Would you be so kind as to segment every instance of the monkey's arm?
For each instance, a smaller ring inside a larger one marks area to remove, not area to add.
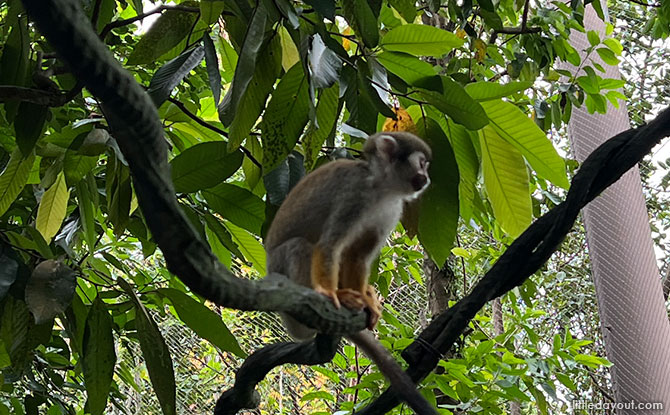
[[[364,353],[377,365],[379,369],[389,380],[392,390],[404,401],[419,415],[438,415],[436,409],[432,407],[424,397],[420,394],[411,378],[406,374],[389,353],[374,336],[369,330],[363,330],[345,337],[361,348]]]

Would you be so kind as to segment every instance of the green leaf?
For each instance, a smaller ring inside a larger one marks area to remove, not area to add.
[[[606,367],[610,367],[612,364],[606,359],[597,356],[591,355],[578,354],[574,356],[574,360],[579,363],[584,365],[595,369],[599,368],[603,366]]]
[[[175,381],[170,352],[158,327],[129,284],[122,278],[118,278],[117,282],[130,297],[135,307],[135,321],[140,345],[151,381],[164,415],[176,415]]]
[[[618,39],[612,38],[608,38],[603,41],[603,44],[609,48],[615,55],[619,56],[621,55],[623,51],[623,47]]]
[[[96,208],[93,203],[88,184],[86,180],[82,180],[75,186],[75,190],[82,228],[83,237],[88,247],[89,252],[93,252],[96,240],[95,221],[95,212]]]
[[[596,51],[602,60],[609,65],[613,66],[617,66],[619,63],[619,61],[615,54],[609,48],[605,48],[601,47],[601,48],[596,49]]]
[[[58,314],[66,310],[69,306],[72,300],[74,293],[76,284],[76,280],[74,272],[60,261],[50,259],[41,262],[34,269],[26,286],[25,293],[25,299],[28,306],[34,317],[37,324],[47,323],[51,320]]]
[[[238,247],[234,242],[231,235],[228,231],[222,224],[220,220],[210,213],[207,213],[203,215],[208,229],[217,237],[219,241],[225,248],[225,249],[239,258],[244,258],[244,255],[240,251]]]
[[[520,92],[524,91],[532,86],[532,82],[528,81],[520,82],[510,82],[506,84],[502,84],[494,82],[489,82],[482,81],[478,82],[470,83],[465,86],[466,91],[475,101],[484,101],[502,98]]]
[[[496,218],[503,229],[513,237],[520,235],[530,224],[532,216],[532,204],[529,191],[529,179],[527,169],[522,155],[510,144],[501,138],[493,127],[488,126],[479,131],[482,156],[482,165],[484,184]]]
[[[333,135],[335,131],[337,118],[341,108],[339,104],[339,85],[337,84],[324,90],[320,94],[316,109],[316,120],[310,124],[302,140],[302,145],[305,158],[305,164],[309,169],[313,166],[317,159],[322,145],[327,138]]]
[[[417,86],[421,86],[421,81],[425,81],[426,78],[437,77],[434,66],[411,55],[405,53],[393,52],[383,52],[377,55],[377,59],[386,69],[399,77],[404,81],[411,85]]]
[[[203,191],[202,193],[210,207],[224,218],[239,226],[244,228],[255,234],[260,234],[261,227],[265,218],[265,203],[255,195],[249,191],[240,187],[231,184],[223,183],[215,187]]]
[[[371,7],[371,3],[367,1],[351,0],[343,0],[342,5],[345,17],[353,29],[362,39],[364,44],[369,48],[373,48],[377,46],[379,42],[379,27],[376,16]]]
[[[153,63],[164,54],[176,46],[184,39],[188,36],[197,18],[198,14],[174,9],[165,11],[154,23],[147,32],[141,38],[129,56],[127,61],[127,65],[137,65]]]
[[[224,226],[228,229],[234,241],[239,247],[244,256],[244,258],[251,262],[255,269],[262,275],[266,275],[266,254],[263,245],[252,235],[245,230],[236,226],[229,222],[224,222]]]
[[[305,3],[313,7],[315,11],[325,17],[334,22],[335,20],[335,0],[305,0]]]
[[[309,114],[309,105],[308,82],[301,64],[297,64],[282,77],[267,107],[261,127],[263,140],[263,166],[266,171],[270,171],[280,163],[290,152],[294,147],[308,120]]]
[[[600,39],[599,34],[595,31],[590,29],[587,33],[587,37],[589,42],[592,47],[594,47],[599,44],[600,44]]]
[[[276,79],[281,74],[281,49],[279,37],[275,37],[270,43],[268,43],[261,53],[265,59],[264,64],[256,66],[252,79],[239,104],[238,111],[235,115],[229,129],[229,150],[236,149],[248,136],[251,129],[256,123],[266,105],[268,97],[273,90]]]
[[[215,43],[216,48],[217,47],[223,73],[222,75],[225,82],[229,83],[232,79],[234,74],[234,70],[237,64],[238,56],[237,52],[234,49],[229,42],[224,39],[219,37]]]
[[[406,22],[410,23],[414,21],[416,17],[417,13],[417,9],[413,0],[389,0],[389,4],[401,15]]]
[[[67,184],[71,186],[79,182],[92,170],[97,166],[99,156],[92,156],[94,157],[80,155],[73,151],[69,150],[65,154],[63,162],[63,170]]]
[[[63,172],[58,174],[54,183],[44,194],[40,202],[37,214],[35,227],[41,233],[48,244],[56,234],[60,228],[62,223],[65,218],[69,196],[69,190],[66,184]]]
[[[286,27],[280,25],[279,32],[280,40],[281,44],[282,56],[282,68],[287,71],[300,60],[300,55],[298,50]]]
[[[461,85],[452,80],[448,77],[441,77],[443,90],[443,94],[425,89],[420,90],[420,95],[439,110],[443,112],[456,122],[463,125],[467,128],[473,130],[477,130],[488,124],[489,120],[481,104],[473,100],[464,89]]]
[[[206,66],[210,88],[213,94],[215,104],[218,105],[220,100],[221,90],[221,77],[218,65],[218,58],[216,53],[216,49],[210,35],[206,32],[203,36],[203,43],[205,55]]]
[[[83,344],[82,369],[87,393],[86,412],[95,415],[104,413],[111,385],[116,359],[111,316],[99,295],[93,302],[89,310],[85,325]]]
[[[479,166],[479,160],[472,142],[471,132],[461,126],[447,119],[447,124],[446,133],[454,153],[455,158],[457,162],[459,174],[459,188],[458,192],[459,198],[459,210],[462,217],[468,217],[471,213],[474,202]]]
[[[569,187],[564,161],[558,154],[552,143],[541,129],[517,107],[511,103],[500,100],[482,102],[482,104],[490,120],[492,127],[496,130],[497,134],[518,149],[538,175],[549,180],[554,184],[565,189]]]
[[[417,125],[419,134],[431,146],[433,157],[429,171],[431,179],[431,185],[421,197],[420,206],[418,234],[419,239],[434,262],[440,266],[444,264],[449,254],[455,238],[459,215],[458,204],[458,168],[454,154],[447,138],[437,122],[429,118],[423,118]]]
[[[35,157],[34,152],[24,158],[18,146],[12,153],[8,162],[4,170],[0,175],[0,215],[4,214],[9,208],[26,184],[32,168]]]
[[[407,24],[395,28],[391,30],[381,39],[380,45],[385,51],[402,52],[417,56],[427,56],[440,57],[452,50],[463,45],[464,40],[449,32],[432,26],[420,24]]]
[[[172,169],[172,178],[177,192],[189,193],[212,187],[224,181],[237,171],[241,165],[244,156],[242,152],[238,150],[228,153],[226,142],[219,141],[201,143],[188,148],[170,162]]]
[[[216,23],[219,18],[225,7],[225,0],[202,0],[200,3],[200,8],[201,18],[203,22],[209,25]]]
[[[205,305],[186,294],[175,289],[167,288],[169,289],[158,289],[159,293],[169,298],[181,320],[196,333],[200,337],[209,341],[220,349],[224,351],[230,352],[241,358],[245,358],[246,354],[240,347],[235,337],[230,331],[224,323],[221,317]]]
[[[156,107],[160,107],[168,98],[172,90],[196,67],[200,64],[205,55],[204,46],[197,46],[186,51],[165,64],[157,70],[151,80],[147,92],[154,103]]]
[[[238,106],[250,83],[256,67],[256,62],[260,55],[259,52],[263,43],[267,18],[267,12],[261,1],[256,8],[248,27],[237,63],[231,86],[224,97],[219,109],[219,117],[222,123],[226,126],[230,125],[238,110]]]
[[[16,143],[21,150],[24,156],[28,156],[32,151],[42,134],[43,129],[49,110],[47,106],[32,103],[23,101],[19,105],[18,112],[14,121],[14,129],[16,136]]]

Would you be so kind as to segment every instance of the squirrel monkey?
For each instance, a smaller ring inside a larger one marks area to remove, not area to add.
[[[374,328],[382,313],[376,291],[367,283],[371,264],[401,217],[404,202],[418,197],[430,183],[427,169],[431,158],[431,150],[425,142],[411,133],[403,132],[382,132],[369,137],[363,149],[365,160],[338,160],[320,167],[301,180],[288,195],[279,209],[266,236],[267,265],[268,271],[286,275],[294,281],[329,297],[337,308],[341,306],[368,311],[368,329]],[[364,330],[348,337],[366,353],[389,379],[396,391],[403,392],[411,406],[419,413],[436,413],[418,393],[414,384],[372,334]],[[301,324],[284,313],[282,319],[290,335],[297,340],[307,340],[315,335],[316,331]],[[417,408],[409,402],[411,395],[423,401]]]

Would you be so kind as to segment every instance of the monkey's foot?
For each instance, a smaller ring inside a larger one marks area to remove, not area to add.
[[[366,307],[369,312],[368,329],[372,330],[378,322],[382,314],[382,307],[380,302],[376,290],[372,286],[368,285],[365,292],[365,296],[363,298]]]
[[[331,299],[335,307],[335,308],[339,309],[340,307],[340,301],[338,298],[337,290],[327,289],[319,285],[318,285],[313,288],[316,292],[317,292]]]
[[[347,288],[343,289],[337,289],[337,296],[342,304],[346,307],[352,309],[361,310],[365,307],[364,296],[358,291]]]

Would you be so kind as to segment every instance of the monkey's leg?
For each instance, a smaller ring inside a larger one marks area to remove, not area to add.
[[[337,290],[337,295],[341,303],[348,308],[361,310],[366,306],[363,298],[361,279],[365,280],[367,278],[366,273],[365,264],[358,258],[350,253],[350,251],[345,251],[340,258],[339,275],[339,279],[340,289]]]
[[[311,278],[312,288],[316,291],[330,298],[333,302],[336,308],[340,308],[340,302],[337,295],[338,281],[338,264],[335,262],[332,250],[325,250],[316,244],[312,253],[311,270]]]

